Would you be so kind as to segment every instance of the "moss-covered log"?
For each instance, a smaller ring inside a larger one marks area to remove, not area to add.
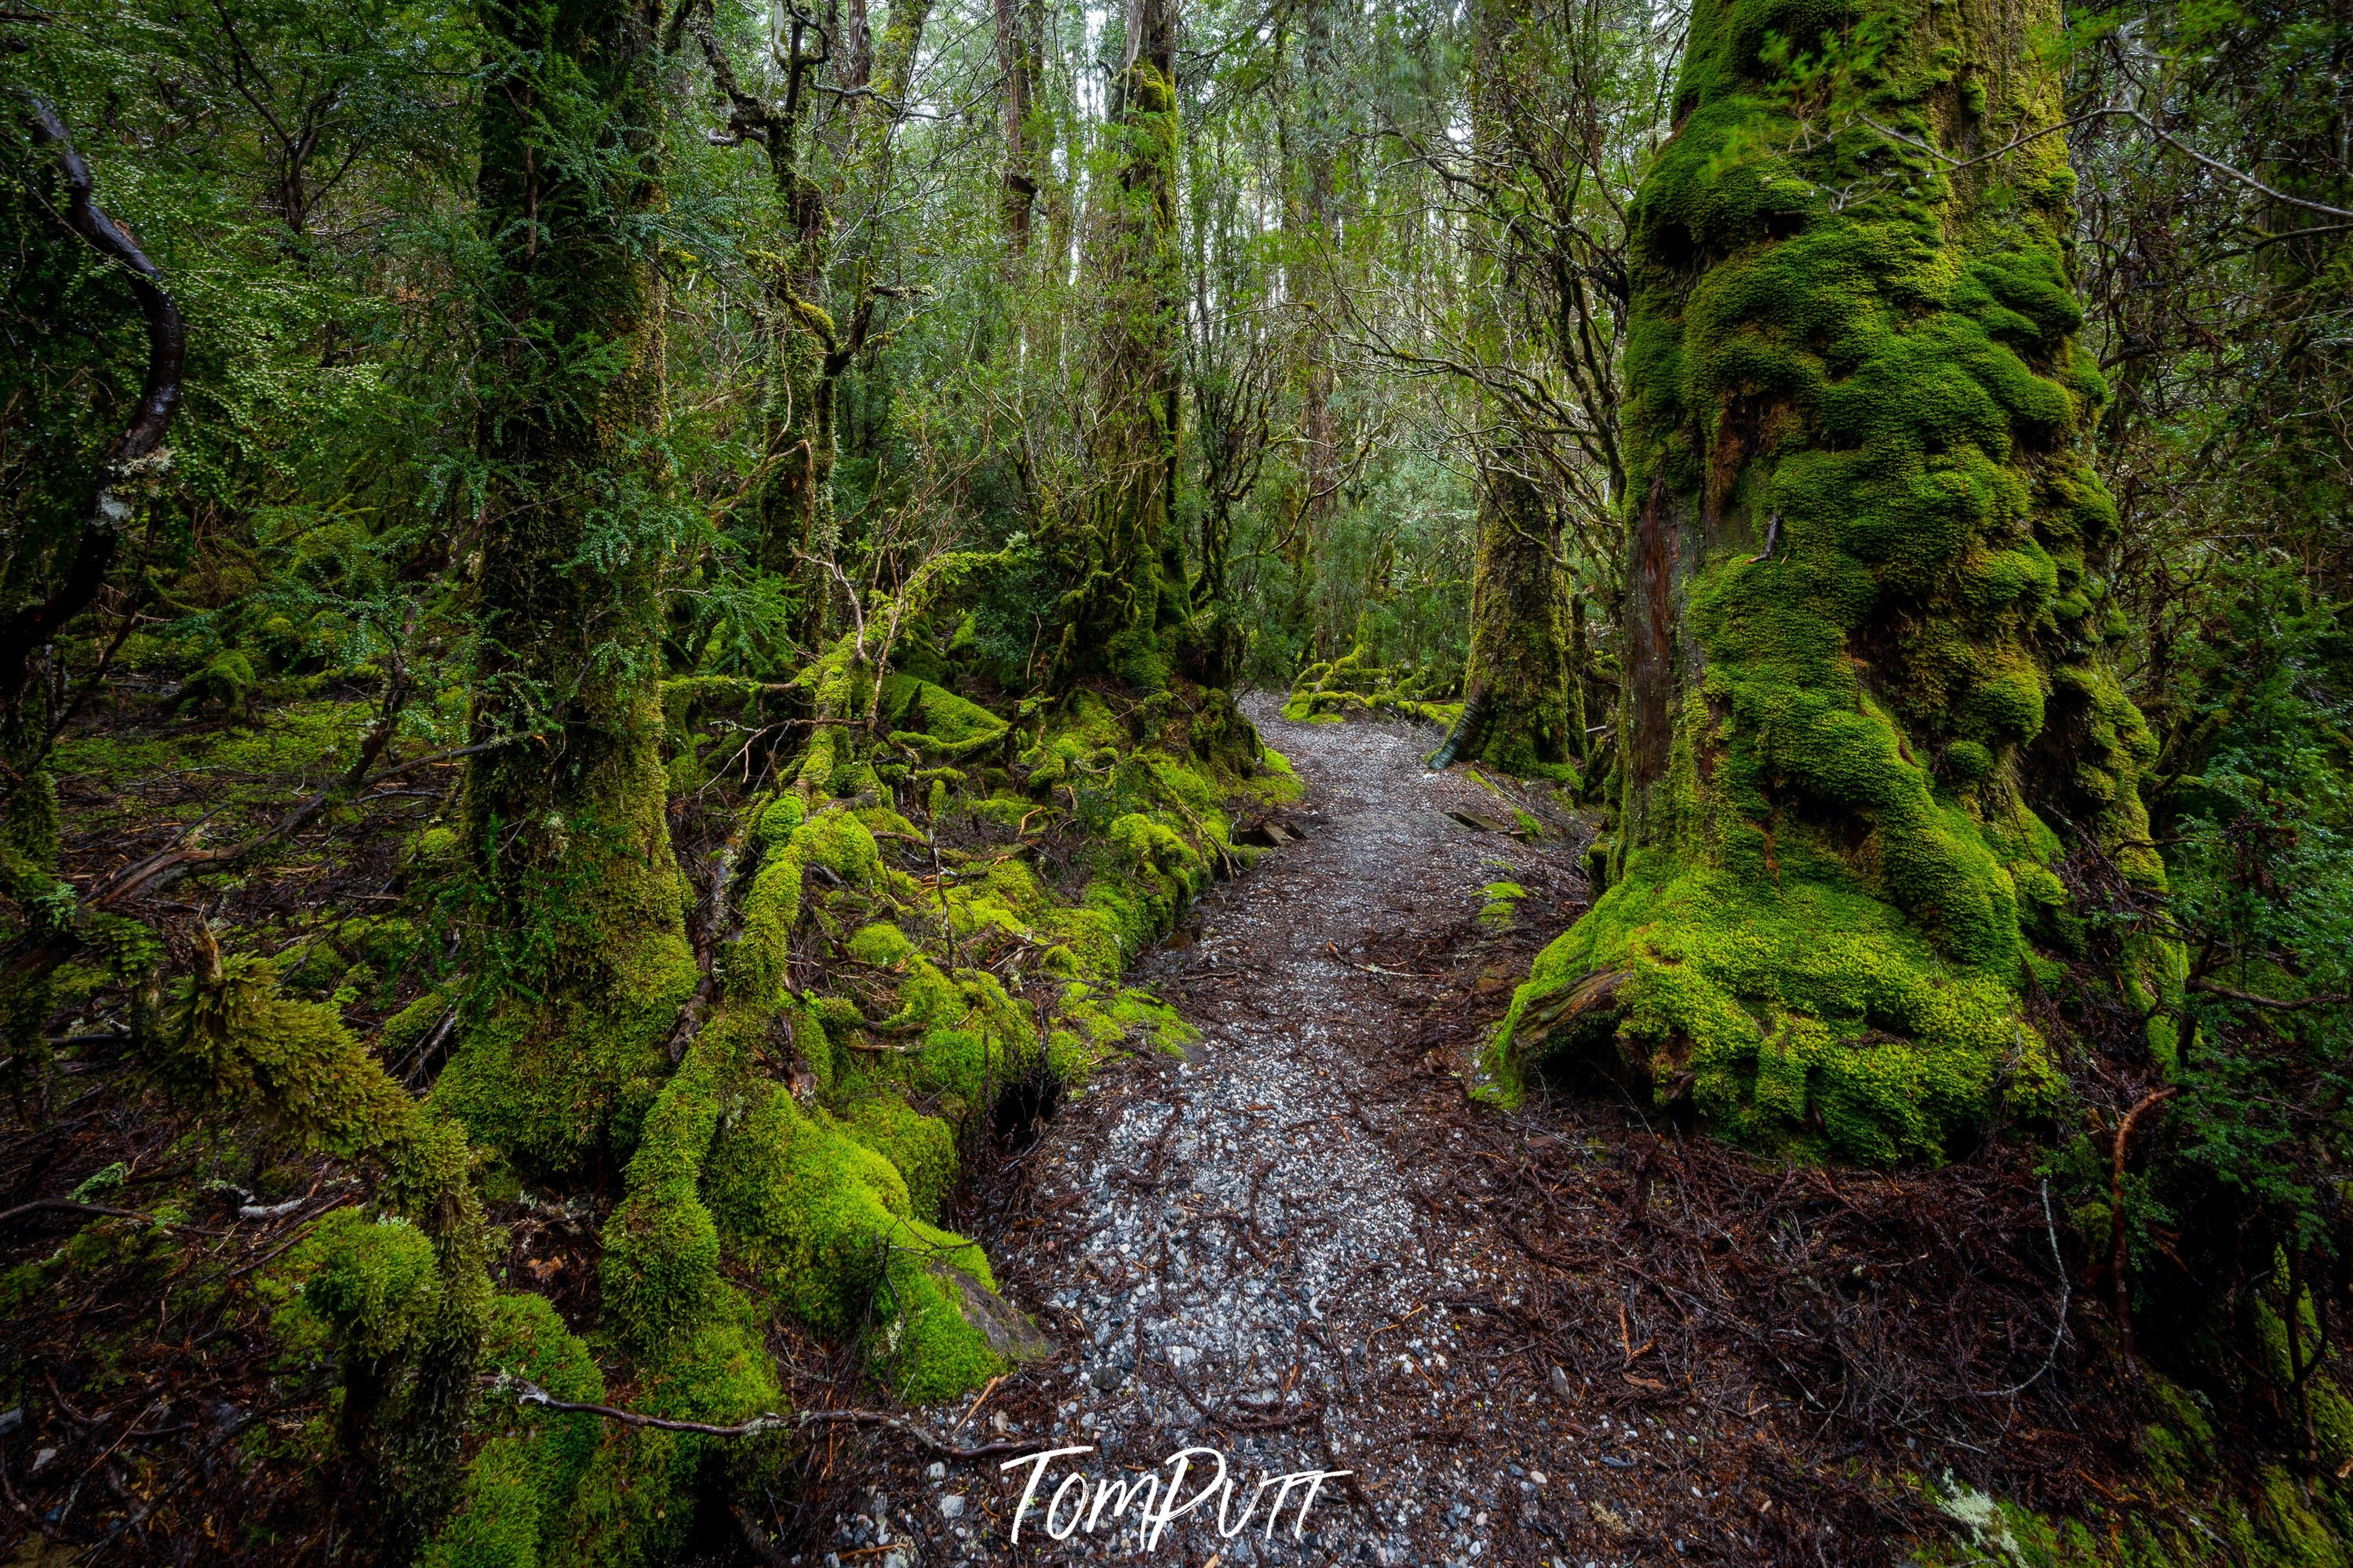
[[[461,818],[478,906],[478,994],[465,1039],[438,1091],[475,1132],[533,1168],[565,1168],[610,1139],[626,1143],[668,1066],[660,1047],[697,974],[682,925],[687,889],[671,851],[664,812],[655,570],[664,540],[655,435],[661,354],[655,228],[656,6],[629,0],[571,0],[566,5],[488,7],[491,69],[480,112],[480,207],[497,263],[485,311],[480,454],[487,475],[484,534],[472,565],[477,652],[470,722],[477,742],[531,732],[534,741],[485,750],[469,762]]]
[[[2163,885],[2137,789],[2154,746],[2100,653],[2123,625],[2105,605],[2097,561],[2116,512],[2078,447],[2106,391],[2077,333],[2066,239],[2073,180],[2052,128],[2062,116],[2056,78],[2031,41],[2059,22],[2055,5],[1881,3],[1832,11],[1784,0],[1702,0],[1674,104],[1675,128],[1635,203],[1620,834],[1617,885],[1540,961],[1490,1059],[1509,1093],[1534,1059],[1610,1039],[1663,1100],[1689,1095],[1705,1116],[1751,1140],[1878,1160],[1937,1154],[1987,1122],[2002,1098],[2030,1112],[2054,1093],[2055,1073],[2015,1000],[2044,946],[2068,942],[2066,900],[2052,868],[2065,831],[2148,889]],[[2160,1058],[2172,1045],[2155,1005],[2178,988],[2178,951],[2132,946],[2119,984],[2147,1012]],[[1607,1005],[1577,1003],[1609,975]]]
[[[1310,665],[1296,679],[1283,705],[1283,718],[1293,722],[1338,722],[1357,710],[1370,714],[1397,713],[1450,728],[1449,744],[1466,729],[1461,706],[1443,700],[1445,689],[1451,682],[1435,671],[1394,668],[1378,664],[1366,645],[1366,617],[1360,616],[1356,644],[1338,660]],[[1432,760],[1435,766],[1450,765],[1455,759],[1441,749],[1442,761]]]

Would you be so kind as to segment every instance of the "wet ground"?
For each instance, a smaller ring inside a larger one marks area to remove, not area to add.
[[[1657,1515],[1659,1496],[1696,1500],[1677,1513],[1717,1514],[1705,1455],[1719,1420],[1677,1403],[1633,1415],[1625,1399],[1663,1394],[1622,1314],[1586,1326],[1625,1351],[1625,1384],[1594,1394],[1589,1372],[1561,1367],[1521,1325],[1561,1310],[1530,1264],[1549,1240],[1480,1213],[1479,1193],[1509,1178],[1496,1139],[1573,1166],[1601,1152],[1575,1137],[1466,1104],[1460,1074],[1535,951],[1586,902],[1576,862],[1588,831],[1531,793],[1506,797],[1472,777],[1424,769],[1437,732],[1403,724],[1291,725],[1265,698],[1244,706],[1309,786],[1284,821],[1305,836],[1203,897],[1183,927],[1131,977],[1175,1005],[1203,1036],[1184,1058],[1110,1071],[1068,1105],[1000,1185],[998,1207],[980,1219],[1002,1282],[1055,1338],[1057,1357],[1010,1379],[973,1411],[937,1412],[943,1428],[1081,1451],[1023,1463],[876,1457],[811,1562],[1153,1561],[1169,1563],[1583,1563],[1696,1549]],[[1202,1502],[1153,1531],[1144,1506],[1148,1490]],[[1481,916],[1499,881],[1525,891],[1507,923]],[[1514,803],[1546,811],[1547,832],[1512,835]]]

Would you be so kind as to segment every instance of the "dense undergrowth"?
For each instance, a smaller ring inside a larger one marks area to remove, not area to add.
[[[57,974],[48,1059],[14,1067],[35,1128],[137,1114],[152,1130],[130,1160],[83,1172],[88,1142],[66,1135],[48,1167],[76,1195],[52,1211],[71,1234],[5,1276],[11,1348],[98,1406],[182,1384],[150,1320],[111,1312],[158,1289],[236,1350],[237,1369],[186,1425],[218,1438],[233,1470],[345,1467],[356,1488],[321,1521],[301,1518],[301,1485],[231,1526],[204,1486],[151,1459],[133,1537],[158,1544],[191,1531],[261,1556],[368,1544],[448,1563],[660,1561],[680,1550],[703,1495],[786,1462],[786,1437],[728,1442],[534,1412],[515,1403],[523,1386],[675,1418],[728,1423],[794,1408],[773,1353],[778,1333],[856,1349],[873,1398],[929,1402],[975,1387],[1039,1351],[1038,1332],[997,1295],[982,1249],[939,1226],[968,1150],[1000,1136],[1000,1114],[1027,1096],[1074,1093],[1120,1053],[1174,1048],[1187,1027],[1118,976],[1203,886],[1260,853],[1231,842],[1232,812],[1295,797],[1297,785],[1218,692],[976,703],[949,689],[957,671],[915,639],[902,669],[860,693],[875,715],[797,753],[740,746],[724,771],[698,763],[757,695],[688,676],[664,688],[684,863],[700,867],[695,957],[706,980],[632,1107],[626,1084],[587,1156],[558,1163],[518,1135],[590,1088],[450,1040],[469,979],[449,965],[470,906],[451,832],[453,763],[417,768],[341,807],[268,863],[180,882],[148,940],[195,952],[195,973],[161,1000],[160,1055],[142,1055],[125,1023],[139,954],[94,950]],[[58,752],[64,797],[105,805],[69,819],[66,866],[102,877],[133,843],[184,842],[147,813],[209,796],[224,836],[285,811],[348,750],[366,670],[249,680],[230,710],[189,719],[206,666],[173,686],[167,643],[129,647],[117,685]],[[291,1418],[248,1408],[264,1389],[283,1391]]]

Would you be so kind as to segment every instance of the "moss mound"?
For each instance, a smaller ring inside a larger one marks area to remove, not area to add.
[[[1863,892],[1811,881],[1762,893],[1732,873],[1699,867],[1663,881],[1630,877],[1538,957],[1486,1057],[1490,1090],[1515,1100],[1530,1074],[1601,1055],[1670,1104],[1686,1100],[1717,1129],[1755,1147],[1866,1163],[1934,1157],[1987,1126],[1999,1101],[2030,1115],[2052,1110],[2061,1079],[2040,1037],[2021,1021],[2003,975],[1946,963],[1894,909]]]

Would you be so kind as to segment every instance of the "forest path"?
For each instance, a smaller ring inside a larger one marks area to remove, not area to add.
[[[1431,1202],[1430,1190],[1451,1180],[1482,1187],[1476,1135],[1457,1074],[1543,940],[1564,928],[1586,901],[1575,858],[1585,834],[1564,818],[1535,842],[1463,825],[1451,810],[1511,822],[1510,802],[1473,779],[1422,767],[1440,736],[1429,727],[1370,722],[1294,726],[1262,695],[1243,707],[1309,786],[1290,817],[1308,834],[1212,889],[1129,979],[1171,1002],[1203,1035],[1181,1062],[1164,1056],[1105,1071],[1051,1123],[998,1208],[977,1218],[1003,1286],[1050,1330],[1059,1353],[999,1390],[970,1431],[1095,1450],[1054,1462],[1022,1527],[1018,1554],[1008,1543],[1024,1476],[986,1462],[929,1478],[913,1507],[888,1500],[889,1535],[852,1522],[839,1547],[889,1550],[912,1562],[1137,1560],[1134,1531],[1080,1530],[1060,1547],[1044,1537],[1040,1510],[1071,1470],[1129,1479],[1192,1444],[1222,1449],[1238,1482],[1237,1514],[1261,1476],[1318,1468],[1356,1472],[1325,1487],[1298,1542],[1294,1502],[1270,1542],[1261,1510],[1246,1533],[1220,1540],[1210,1506],[1171,1527],[1147,1559],[1166,1563],[1550,1563],[1574,1486],[1547,1480],[1558,1402],[1493,1335],[1504,1323],[1473,1304],[1523,1301],[1524,1247]],[[1498,931],[1477,918],[1494,881],[1525,889],[1515,929]]]

